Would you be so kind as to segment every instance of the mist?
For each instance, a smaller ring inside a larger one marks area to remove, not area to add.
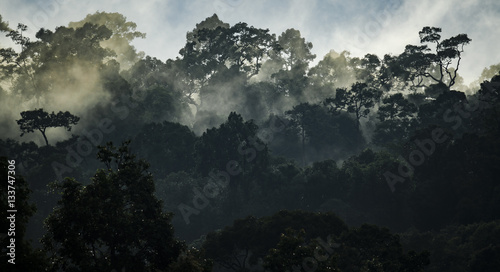
[[[99,267],[99,271],[121,270],[194,271],[281,271],[315,262],[319,271],[362,269],[429,271],[457,271],[459,267],[481,272],[482,258],[494,264],[499,248],[483,242],[484,235],[498,238],[499,214],[497,168],[500,151],[498,122],[500,63],[473,62],[475,57],[494,59],[495,51],[484,40],[459,28],[436,25],[440,12],[449,8],[462,15],[465,9],[480,10],[494,5],[467,1],[459,5],[391,1],[369,4],[347,19],[358,4],[331,1],[306,8],[303,3],[284,4],[286,17],[304,9],[293,21],[274,16],[244,1],[215,1],[216,13],[195,9],[191,19],[176,18],[178,22],[189,22],[189,27],[155,22],[128,12],[95,11],[77,16],[67,15],[63,24],[53,18],[68,7],[71,2],[57,4],[43,26],[32,21],[16,26],[0,17],[0,32],[8,41],[0,43],[0,171],[10,178],[16,175],[16,195],[19,206],[19,245],[27,249],[19,261],[34,265],[39,271],[72,267],[85,271]],[[141,6],[129,3],[141,15],[148,9],[154,17],[165,4],[153,1]],[[326,6],[345,19],[330,26]],[[246,19],[239,10],[247,8],[247,14],[261,13],[267,20]],[[44,119],[37,110],[68,114]],[[305,22],[313,17],[318,29],[313,29]],[[78,241],[78,252],[68,245],[68,241]],[[319,246],[325,248],[323,258],[316,257]],[[207,7],[198,3],[184,4],[194,8]],[[143,47],[145,42],[157,41],[153,47]]]

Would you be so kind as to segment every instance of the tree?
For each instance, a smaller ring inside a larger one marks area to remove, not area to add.
[[[305,66],[306,70],[309,62],[313,60],[316,56],[310,52],[314,45],[310,42],[306,42],[305,38],[301,37],[300,31],[295,29],[291,28],[282,33],[278,38],[278,43],[281,49],[278,53],[280,57],[278,58],[283,62],[284,70],[290,70],[296,66]]]
[[[173,172],[185,171],[188,172],[194,168],[194,163],[192,158],[195,140],[197,139],[193,132],[186,126],[165,121],[161,123],[154,123],[146,124],[139,132],[132,145],[139,155],[147,159],[151,164],[151,168],[156,177],[164,177]]]
[[[7,24],[0,19],[0,32],[7,32],[9,33],[5,36],[10,38],[15,44],[21,46],[21,53],[16,52],[13,48],[0,48],[0,55],[2,58],[0,62],[2,65],[2,69],[5,76],[13,78],[15,74],[19,74],[27,76],[25,79],[28,84],[32,84],[33,87],[36,88],[36,83],[35,83],[32,71],[29,68],[26,61],[26,54],[24,53],[31,43],[29,38],[25,37],[23,33],[27,30],[27,26],[20,23],[15,30],[9,28]],[[0,78],[3,78],[4,74]]]
[[[364,83],[373,87],[378,87],[377,80],[379,76],[379,71],[382,64],[380,59],[376,55],[372,54],[366,54],[363,58],[359,58],[355,57],[350,60],[350,64],[356,76],[356,81]]]
[[[373,141],[378,144],[388,143],[395,140],[404,141],[409,139],[411,133],[417,122],[416,121],[417,106],[405,99],[401,93],[398,93],[387,97],[382,100],[383,104],[379,106],[377,118],[381,121],[376,126],[375,133],[373,137]]]
[[[452,86],[457,82],[457,74],[462,56],[464,46],[470,43],[471,39],[465,34],[460,34],[441,41],[440,28],[425,26],[419,33],[421,46],[411,45],[407,45],[404,52],[398,58],[399,65],[404,68],[399,75],[411,82],[414,88],[430,86],[428,82],[445,84],[448,88]],[[429,53],[433,50],[425,43],[435,43],[435,53]]]
[[[233,160],[237,161],[237,172],[242,171],[242,173],[248,172],[256,174],[256,171],[261,170],[266,167],[268,156],[268,150],[264,143],[257,136],[258,127],[252,120],[248,121],[244,121],[241,115],[231,111],[226,122],[222,124],[217,128],[208,129],[198,140],[195,145],[195,159],[197,171],[203,176],[207,176],[213,170],[222,170],[226,169],[228,162]]]
[[[82,20],[78,22],[71,22],[68,26],[75,29],[83,27],[86,22],[100,26],[104,26],[112,31],[112,35],[107,39],[101,42],[101,47],[112,49],[116,54],[117,61],[121,64],[121,69],[129,69],[132,65],[143,57],[144,53],[142,52],[137,53],[135,47],[130,44],[135,38],[145,38],[146,34],[135,30],[137,27],[136,23],[128,21],[126,17],[119,13],[97,12],[93,14],[89,14]]]
[[[72,125],[76,125],[80,119],[79,117],[72,115],[69,111],[63,112],[61,111],[56,114],[53,112],[50,114],[46,112],[42,109],[36,109],[34,110],[21,112],[21,119],[17,120],[17,124],[19,125],[22,132],[21,137],[26,133],[34,132],[34,130],[39,130],[42,134],[45,140],[47,147],[49,144],[46,135],[46,129],[50,127],[63,127],[67,129],[67,131],[71,131]]]
[[[418,272],[423,270],[429,263],[429,252],[425,251],[418,253],[411,251],[405,254],[399,240],[399,235],[391,234],[388,228],[382,228],[372,225],[364,224],[357,228],[353,228],[343,233],[339,240],[340,246],[336,252],[338,252],[338,266],[341,271],[399,271]]]
[[[6,32],[10,30],[10,29],[7,22],[3,21],[1,14],[0,17],[0,31],[2,32]]]
[[[89,185],[85,186],[71,178],[66,178],[63,182],[54,184],[54,188],[61,191],[61,198],[54,210],[46,220],[47,233],[42,241],[49,254],[55,270],[74,271],[123,271],[149,271],[166,270],[169,265],[175,262],[184,245],[175,239],[171,222],[172,214],[163,212],[161,202],[154,195],[155,188],[152,175],[148,173],[148,163],[142,160],[137,160],[128,148],[129,142],[125,142],[121,147],[117,148],[111,143],[99,147],[98,158],[106,168],[97,170]]]
[[[301,103],[301,104],[294,106],[293,109],[285,112],[288,117],[292,119],[292,125],[298,128],[301,141],[302,153],[301,159],[302,161],[302,165],[305,165],[305,145],[309,138],[309,134],[307,131],[308,125],[312,125],[322,108],[318,105],[312,105],[308,103]]]
[[[298,30],[293,29],[288,29],[278,37],[279,50],[271,54],[272,59],[271,61],[276,62],[279,67],[280,65],[280,70],[271,76],[276,82],[279,89],[283,95],[289,96],[300,99],[308,83],[308,79],[306,75],[308,68],[309,62],[313,60],[316,56],[310,52],[313,46],[311,42],[306,42]]]
[[[335,92],[335,88],[346,88],[352,85],[356,80],[355,70],[351,66],[352,60],[349,56],[349,52],[343,50],[340,54],[332,50],[327,54],[325,55],[323,59],[319,61],[317,65],[311,68],[308,73],[312,87],[316,93],[320,93],[323,99],[331,96],[331,94]]]
[[[188,33],[186,46],[180,52],[186,69],[193,79],[200,82],[202,86],[215,73],[222,68],[227,67],[235,67],[241,72],[245,73],[248,78],[258,74],[264,57],[268,55],[272,50],[277,50],[278,48],[275,35],[269,34],[269,29],[260,29],[249,26],[245,23],[238,23],[231,27],[218,19],[215,14],[198,25],[192,32]]]
[[[304,230],[297,231],[292,229],[286,229],[284,233],[281,234],[280,240],[276,247],[269,250],[269,254],[265,258],[264,266],[267,270],[266,271],[278,272],[289,271],[302,271],[303,268],[306,271],[316,271],[320,272],[339,271],[336,262],[336,254],[333,254],[335,249],[339,244],[326,244],[321,245],[317,240],[312,240],[307,243],[304,238],[305,234]]]
[[[347,230],[347,225],[336,215],[330,212],[324,213],[317,213],[301,211],[302,210],[292,211],[282,210],[270,216],[259,218],[249,216],[243,219],[235,220],[232,226],[227,226],[222,230],[215,232],[209,233],[203,245],[203,249],[206,250],[207,257],[213,258],[215,263],[222,267],[236,271],[246,271],[244,269],[258,264],[258,258],[264,258],[269,252],[269,250],[276,247],[280,240],[280,236],[288,229],[299,230],[304,229],[305,231],[303,238],[308,242],[319,237],[324,239],[329,236],[338,237],[343,232]]]
[[[290,110],[285,112],[290,120],[290,127],[292,127],[297,131],[301,142],[302,152],[301,159],[303,167],[309,162],[318,160],[318,157],[324,158],[324,156],[331,159],[334,154],[333,149],[344,149],[347,145],[345,141],[345,137],[352,137],[351,140],[355,140],[357,135],[352,135],[348,128],[349,122],[344,122],[344,116],[336,116],[329,114],[327,108],[321,105],[317,104],[302,103],[295,106]]]
[[[382,93],[381,91],[375,88],[371,87],[365,83],[361,83],[357,82],[351,86],[351,89],[349,90],[341,88],[337,89],[336,93],[335,98],[329,98],[325,99],[324,104],[327,105],[332,113],[338,113],[342,110],[346,111],[350,113],[354,113],[358,127],[360,129],[360,119],[363,117],[367,117],[370,112],[370,110],[379,99]]]

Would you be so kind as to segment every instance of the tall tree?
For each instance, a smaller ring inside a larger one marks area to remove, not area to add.
[[[0,48],[0,54],[1,58],[0,65],[3,74],[0,79],[6,78],[9,79],[16,78],[19,76],[24,76],[23,80],[26,81],[27,85],[35,89],[37,88],[32,69],[30,69],[29,63],[26,52],[25,52],[31,43],[29,38],[24,35],[24,33],[27,29],[26,25],[19,23],[16,29],[10,29],[6,23],[2,21],[0,17],[0,32],[9,32],[6,36],[10,38],[15,44],[20,46],[21,52],[17,52],[14,48]]]
[[[268,157],[267,148],[261,140],[257,136],[258,127],[252,120],[248,121],[244,121],[241,115],[231,111],[226,121],[217,128],[208,129],[199,139],[195,145],[195,156],[196,166],[198,170],[203,176],[207,176],[212,170],[223,170],[227,168],[228,162],[235,160],[237,164],[230,168],[235,168],[242,169],[237,172],[246,173],[250,172],[256,175],[258,170],[266,166]]]
[[[373,140],[375,143],[380,144],[387,143],[395,140],[400,141],[404,141],[409,139],[412,129],[415,128],[416,123],[417,106],[405,99],[401,92],[387,97],[382,100],[383,104],[379,106],[377,118],[381,121],[376,126],[375,132]]]
[[[273,74],[272,77],[277,83],[278,88],[282,94],[293,97],[300,100],[304,91],[307,86],[308,82],[306,75],[309,68],[309,62],[313,60],[316,56],[310,52],[313,46],[311,42],[306,42],[298,30],[293,29],[288,29],[278,37],[279,50],[271,54],[272,62],[277,62],[280,67],[279,71]]]
[[[450,88],[456,83],[464,46],[470,43],[471,39],[465,34],[460,34],[441,41],[441,28],[425,26],[419,33],[421,46],[411,45],[407,45],[404,52],[398,57],[399,63],[405,71],[400,75],[411,82],[415,88],[429,86],[429,80],[433,83],[443,84]],[[433,53],[432,50],[426,43],[436,44]]]
[[[188,40],[185,47],[179,52],[185,61],[186,68],[195,79],[203,83],[216,72],[225,66],[234,67],[246,74],[248,78],[258,74],[264,57],[268,55],[271,50],[277,49],[277,45],[275,36],[270,34],[268,29],[260,29],[249,26],[245,23],[238,23],[230,27],[220,21],[216,15],[214,15],[198,25],[192,33],[188,33]]]
[[[218,265],[229,270],[238,271],[244,271],[251,266],[257,266],[259,258],[263,258],[268,255],[269,251],[279,243],[281,234],[288,229],[298,230],[303,229],[306,231],[303,237],[305,240],[310,241],[319,237],[324,239],[329,236],[339,237],[342,232],[347,231],[347,225],[336,215],[332,213],[315,213],[298,210],[294,211],[282,210],[270,216],[258,218],[251,216],[241,219],[235,220],[233,224],[218,231],[209,233],[203,245],[203,249],[207,252],[207,257],[213,258]]]
[[[117,13],[99,12],[99,11],[93,14],[88,14],[83,20],[76,22],[71,22],[68,26],[75,29],[83,27],[86,22],[100,26],[105,26],[113,33],[109,38],[104,40],[100,43],[103,48],[108,48],[112,50],[116,53],[116,59],[120,64],[122,69],[129,69],[132,65],[143,57],[144,53],[142,52],[137,52],[135,48],[131,43],[135,38],[145,38],[146,34],[136,30],[137,26],[136,23],[128,21],[124,15]]]
[[[48,147],[49,144],[46,135],[46,129],[52,127],[63,127],[67,129],[67,131],[71,131],[72,125],[76,125],[80,119],[79,117],[72,115],[69,111],[63,112],[61,111],[56,114],[53,112],[50,114],[46,112],[42,109],[36,109],[34,110],[21,112],[21,119],[17,120],[18,125],[19,125],[22,132],[21,137],[26,133],[34,132],[35,129],[41,132],[44,138],[45,142]]]
[[[349,56],[350,52],[344,51],[339,54],[332,49],[328,54],[313,67],[308,72],[310,92],[314,93],[317,100],[321,101],[333,95],[336,88],[345,88],[350,86],[357,81],[354,69],[350,66],[351,60]]]
[[[336,128],[328,114],[324,108],[317,104],[302,103],[295,106],[290,110],[285,112],[291,122],[290,126],[294,126],[298,130],[301,143],[301,147],[302,151],[301,160],[302,165],[306,165],[306,144],[312,141],[317,141],[312,145],[314,146],[320,142],[325,143],[325,139],[332,139],[335,133]]]
[[[100,148],[97,157],[104,165],[106,169],[99,169],[92,178],[90,184],[86,186],[71,178],[67,178],[63,182],[55,184],[55,188],[61,191],[61,198],[53,212],[46,220],[47,232],[43,239],[44,248],[49,251],[54,270],[75,271],[123,271],[153,271],[164,270],[177,259],[183,247],[182,243],[175,239],[171,223],[172,213],[163,213],[160,202],[154,195],[155,188],[152,175],[148,173],[148,164],[142,160],[138,160],[130,152],[126,141],[121,147],[117,148],[110,143]]]
[[[91,74],[102,68],[106,58],[112,57],[115,53],[101,47],[100,42],[107,39],[111,36],[111,31],[105,27],[87,23],[78,29],[59,27],[54,31],[41,28],[36,34],[37,40],[31,41],[22,34],[28,29],[25,25],[19,24],[18,29],[12,31],[8,34],[15,43],[21,45],[20,54],[11,48],[2,51],[4,65],[12,67],[13,77],[12,91],[21,94],[26,101],[33,99],[39,104],[44,95],[59,89],[72,89],[82,76],[82,72]],[[88,84],[88,77],[84,83]]]
[[[317,56],[311,53],[311,49],[313,48],[313,44],[310,42],[306,42],[305,38],[302,37],[300,31],[295,29],[291,28],[282,33],[278,38],[278,43],[281,48],[282,49],[278,52],[279,58],[282,61],[283,69],[288,71],[297,66],[305,66],[306,70],[309,62],[313,60]]]
[[[334,255],[334,247],[338,247],[340,244],[322,245],[316,240],[312,240],[307,243],[304,238],[305,234],[305,230],[297,231],[292,229],[288,229],[283,233],[281,235],[280,240],[275,247],[269,250],[269,254],[265,257],[264,268],[268,271],[274,272],[289,271],[302,271],[303,268],[307,271],[328,272],[339,271],[336,260],[337,254]]]
[[[325,99],[324,104],[327,105],[332,113],[339,113],[339,111],[346,111],[355,115],[356,121],[359,129],[360,127],[360,118],[367,117],[371,110],[371,109],[379,99],[381,95],[381,91],[373,87],[368,86],[366,83],[358,83],[353,84],[349,90],[340,88],[336,90],[335,98],[329,98]]]

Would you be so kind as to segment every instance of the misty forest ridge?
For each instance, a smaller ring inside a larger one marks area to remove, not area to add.
[[[348,50],[317,56],[312,53],[313,44],[303,37],[299,29],[290,28],[279,34],[241,22],[231,25],[214,14],[193,26],[177,58],[164,61],[138,51],[131,43],[146,36],[121,13],[96,12],[66,26],[38,29],[34,38],[27,37],[28,27],[21,22],[17,26],[0,18],[0,33],[12,41],[12,48],[0,43],[0,173],[7,186],[2,185],[1,210],[3,217],[1,271],[177,271],[181,272],[247,271],[498,271],[500,264],[500,180],[497,173],[500,162],[500,63],[486,68],[478,79],[466,85],[460,74],[469,45],[475,41],[464,32],[446,36],[438,26],[423,26],[415,35],[421,42],[407,45],[402,52],[380,56],[368,52],[362,57],[351,56]]]

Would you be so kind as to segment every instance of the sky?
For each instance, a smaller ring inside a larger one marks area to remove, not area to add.
[[[128,20],[137,23],[139,31],[146,33],[146,38],[134,41],[136,48],[146,54],[164,60],[177,57],[180,49],[184,46],[187,32],[193,30],[196,24],[216,13],[221,20],[232,25],[239,22],[245,22],[254,27],[267,28],[278,36],[288,28],[294,28],[300,31],[303,37],[314,45],[312,52],[317,56],[315,62],[319,61],[332,49],[338,52],[349,50],[352,56],[360,57],[368,53],[375,54],[382,58],[384,54],[400,55],[406,44],[419,44],[418,32],[425,26],[442,27],[442,38],[448,38],[465,32],[473,41],[465,49],[459,72],[464,78],[466,84],[478,78],[485,67],[500,63],[500,1],[496,0],[382,0],[378,1],[346,0],[301,1],[295,0],[195,0],[191,1],[179,0],[111,0],[107,1],[99,0],[80,1],[74,0],[19,0],[15,1],[1,0],[0,5],[0,15],[14,28],[19,22],[28,25],[32,36],[40,28],[53,29],[58,26],[67,26],[69,22],[82,20],[86,15],[97,11],[118,12],[126,16]],[[5,44],[5,40],[0,40],[0,44]]]

